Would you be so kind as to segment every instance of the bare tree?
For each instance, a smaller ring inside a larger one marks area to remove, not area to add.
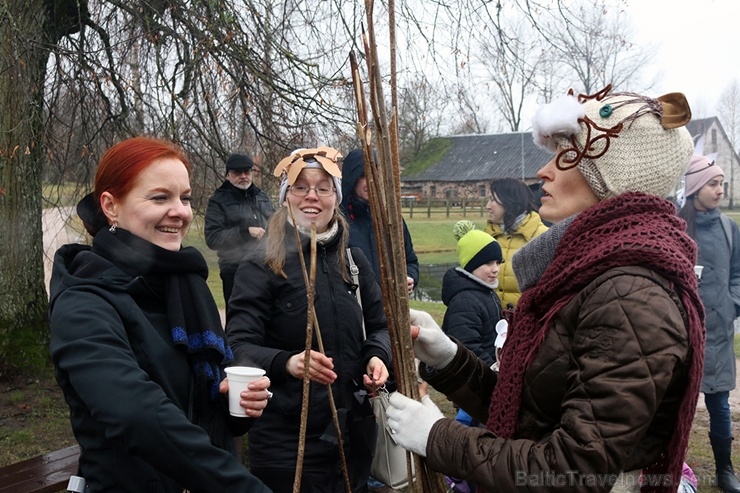
[[[485,68],[487,75],[486,81],[493,85],[493,102],[511,131],[520,130],[524,105],[527,98],[536,92],[537,86],[536,76],[541,67],[543,52],[541,44],[536,38],[536,31],[520,17],[494,31],[483,31],[488,35],[479,40],[480,45],[477,58],[481,66]]]
[[[149,0],[7,0],[0,4],[0,230],[0,357],[9,366],[39,362],[46,353],[46,295],[43,284],[41,215],[43,178],[76,185],[78,198],[89,189],[91,176],[103,151],[115,142],[132,135],[148,134],[173,140],[186,148],[193,165],[194,196],[207,197],[221,174],[224,158],[233,150],[253,150],[267,169],[290,150],[323,142],[351,143],[356,128],[348,91],[348,49],[360,50],[360,25],[365,13],[362,0],[211,0],[204,2]],[[519,42],[502,22],[495,5],[469,0],[405,2],[399,14],[403,66],[399,118],[409,153],[449,123],[461,119],[448,114],[453,88],[476,47],[474,34],[486,25],[516,46]],[[504,2],[536,24],[532,0]],[[457,102],[471,113],[478,97],[472,93]],[[484,128],[479,114],[465,116],[471,128]],[[509,104],[510,119],[518,125],[517,104]],[[264,172],[262,187],[270,189],[272,177]]]
[[[439,130],[442,124],[446,100],[437,93],[435,88],[424,75],[420,75],[417,79],[409,82],[399,88],[399,94],[398,129],[401,164],[404,165],[411,161],[419,152],[424,144],[430,139],[439,135]]]
[[[539,6],[532,7],[528,12],[529,19],[538,21],[533,24],[542,32],[545,51],[551,58],[551,63],[567,67],[572,78],[565,83],[580,83],[583,93],[591,94],[610,84],[617,90],[635,90],[643,84],[642,75],[644,68],[655,55],[657,49],[653,46],[638,45],[632,41],[635,37],[635,28],[621,7],[621,1],[595,0],[584,0],[573,4],[557,1],[557,9],[546,9]]]
[[[725,89],[720,98],[718,108],[718,116],[730,140],[731,148],[729,174],[729,208],[734,209],[734,175],[735,168],[738,164],[735,159],[735,155],[737,151],[740,134],[740,87],[737,80],[733,80]]]
[[[84,10],[61,5],[57,2],[10,0],[0,4],[0,234],[3,239],[0,245],[0,358],[31,366],[39,366],[45,361],[47,334],[46,319],[47,297],[43,283],[43,244],[41,236],[41,179],[44,156],[44,84],[49,53],[60,38],[77,31],[80,18],[88,15]]]
[[[43,363],[47,352],[41,214],[43,173],[56,179],[80,181],[82,194],[102,152],[117,140],[137,134],[150,134],[176,141],[187,150],[194,165],[194,192],[202,196],[209,192],[207,183],[228,153],[243,146],[261,146],[270,159],[316,138],[325,121],[346,119],[329,101],[344,83],[340,72],[349,46],[343,25],[335,23],[332,9],[319,0],[277,2],[270,0],[187,2],[140,1],[12,0],[0,4],[0,232],[3,238],[0,249],[0,356],[7,366],[25,366]]]
[[[484,112],[480,101],[478,101],[469,86],[461,82],[456,89],[454,100],[457,102],[459,122],[451,128],[451,134],[483,134],[487,132],[489,127],[491,115]]]

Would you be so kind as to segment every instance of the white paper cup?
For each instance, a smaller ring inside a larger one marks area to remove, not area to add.
[[[232,416],[241,417],[247,417],[245,410],[240,405],[241,398],[240,395],[242,391],[247,390],[248,384],[261,378],[265,375],[265,371],[259,368],[242,366],[234,366],[225,368],[229,389],[228,393],[229,401],[229,411]]]
[[[694,268],[695,273],[698,279],[701,279],[702,276],[703,266],[699,265],[695,265]]]

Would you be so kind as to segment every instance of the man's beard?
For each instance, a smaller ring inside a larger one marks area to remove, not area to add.
[[[253,184],[250,182],[248,183],[240,183],[233,185],[237,188],[242,190],[246,190]]]

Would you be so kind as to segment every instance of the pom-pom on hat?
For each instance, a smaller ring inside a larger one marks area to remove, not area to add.
[[[688,168],[685,174],[685,189],[684,196],[688,198],[692,195],[696,194],[704,185],[717,176],[725,177],[723,169],[708,157],[694,154],[689,163]]]
[[[325,146],[317,148],[305,149],[300,149],[293,151],[290,155],[279,162],[274,171],[274,176],[278,177],[282,177],[279,193],[279,204],[283,204],[287,193],[288,187],[294,183],[301,171],[305,168],[313,168],[322,169],[332,176],[337,195],[337,202],[341,204],[342,198],[341,178],[342,174],[337,161],[342,160],[342,155],[338,150]]]
[[[568,94],[538,108],[533,123],[535,144],[554,152],[558,151],[556,166],[564,170],[577,166],[598,198],[602,199],[630,191],[636,191],[664,197],[674,190],[693,151],[693,140],[684,126],[691,118],[691,111],[684,95],[680,93],[671,93],[655,99],[632,93],[610,93],[611,85],[593,95],[574,96],[572,90]]]
[[[226,161],[226,171],[237,171],[248,170],[253,168],[254,164],[253,160],[247,155],[243,154],[234,153],[234,154],[229,155]]]
[[[453,228],[453,234],[458,241],[457,246],[457,253],[460,266],[466,271],[471,272],[482,265],[495,261],[501,262],[503,259],[501,247],[495,239],[489,234],[479,230],[474,229],[475,225],[471,221],[465,220],[457,222]]]

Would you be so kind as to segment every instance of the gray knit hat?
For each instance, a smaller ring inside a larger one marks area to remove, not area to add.
[[[693,140],[684,126],[691,118],[690,108],[683,94],[673,93],[655,99],[632,93],[610,93],[611,85],[591,96],[569,94],[539,108],[534,118],[533,126],[535,143],[553,152],[560,148],[556,163],[559,169],[568,169],[577,166],[596,195],[600,199],[630,191],[637,191],[665,197],[675,190],[693,152]]]

